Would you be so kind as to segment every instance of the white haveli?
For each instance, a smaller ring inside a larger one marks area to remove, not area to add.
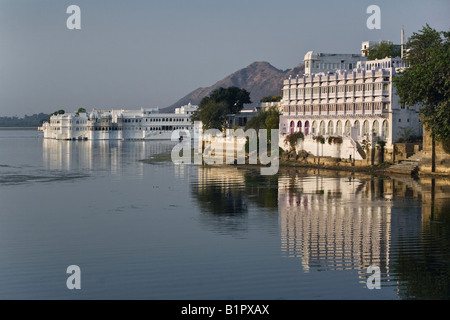
[[[41,129],[44,133],[44,138],[64,140],[108,140],[112,139],[127,140],[141,139],[145,140],[162,139],[171,139],[172,131],[177,130],[179,136],[187,137],[188,136],[192,137],[194,127],[190,120],[191,114],[199,107],[189,104],[176,109],[174,113],[160,113],[158,108],[151,109],[129,110],[94,110],[90,113],[72,113],[53,115],[50,117],[49,121],[44,123]]]
[[[349,59],[341,64],[344,55],[319,54],[314,56],[310,51],[305,57],[305,64],[312,65],[311,57],[326,57],[326,62],[314,61],[314,70],[328,71],[290,78],[284,81],[283,88],[283,98],[281,104],[282,114],[280,118],[280,148],[289,149],[285,139],[288,134],[298,131],[304,133],[304,139],[300,140],[297,150],[304,150],[316,156],[326,156],[338,158],[349,158],[361,160],[366,158],[365,147],[375,148],[381,142],[386,150],[392,150],[394,142],[401,136],[407,134],[421,136],[422,131],[418,113],[418,107],[408,108],[400,104],[393,85],[393,77],[401,70],[407,67],[400,57],[368,61],[359,55],[359,61],[355,61],[349,58],[357,55],[348,55]],[[336,70],[328,69],[337,66],[342,68]],[[338,61],[331,61],[334,56]]]

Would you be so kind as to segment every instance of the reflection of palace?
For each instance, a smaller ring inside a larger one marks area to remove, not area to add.
[[[304,270],[308,271],[312,268],[319,270],[337,270],[366,268],[370,265],[376,265],[383,269],[388,268],[391,227],[391,211],[392,203],[385,198],[378,198],[380,190],[379,185],[370,181],[349,180],[348,178],[329,178],[322,176],[309,176],[305,178],[296,176],[285,180],[280,178],[279,191],[279,209],[281,222],[282,242],[282,249],[288,256],[301,258]]]
[[[123,163],[135,162],[148,158],[153,155],[165,152],[173,147],[171,143],[160,141],[135,141],[105,140],[98,140],[78,141],[74,142],[61,140],[43,139],[43,160],[46,167],[51,170],[105,170],[110,171],[115,174],[122,174]],[[132,166],[133,169],[140,171],[134,173],[138,175],[142,174],[142,166]]]

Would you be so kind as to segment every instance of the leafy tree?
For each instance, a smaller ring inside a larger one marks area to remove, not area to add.
[[[218,129],[222,130],[226,128],[227,122],[227,114],[238,114],[243,108],[244,104],[251,103],[250,97],[250,93],[244,89],[233,87],[224,88],[215,89],[209,96],[204,97],[201,101],[197,110],[193,114],[191,118],[192,121],[202,121],[203,127],[204,130],[211,129]]]
[[[77,110],[76,114],[79,115],[81,113],[86,113],[86,109],[81,107]]]
[[[249,120],[245,128],[246,130],[250,128],[252,128],[256,130],[261,129],[268,129],[266,130],[274,129],[278,129],[279,127],[279,121],[280,113],[276,107],[272,107],[268,109],[268,110],[260,112],[258,115]]]
[[[260,99],[260,102],[277,102],[281,101],[282,97],[282,96],[278,95],[280,96],[267,96]]]
[[[393,45],[393,44],[387,41],[381,41],[381,42],[370,47],[368,51],[368,60],[383,59],[387,57],[400,57],[401,55],[401,47],[397,45]]]
[[[290,151],[295,151],[297,144],[299,139],[304,139],[304,136],[302,132],[298,131],[296,131],[286,136],[284,142],[285,140],[285,143],[289,144],[290,148]]]
[[[65,110],[60,109],[60,110],[54,112],[52,115],[65,114]]]
[[[400,103],[410,106],[420,104],[420,115],[425,126],[430,132],[432,140],[432,171],[435,172],[435,145],[436,141],[450,139],[450,47],[449,43],[450,37],[450,32],[436,31],[427,24],[418,33],[414,33],[407,44],[408,52],[406,59],[410,66],[394,78],[394,85],[400,98]]]
[[[279,120],[280,114],[279,110],[275,107],[271,107],[265,111],[261,111],[259,114],[248,121],[246,127],[245,125],[245,130],[251,129],[255,129],[257,131],[260,129],[267,129],[267,138],[268,143],[271,143],[271,129],[279,129]]]

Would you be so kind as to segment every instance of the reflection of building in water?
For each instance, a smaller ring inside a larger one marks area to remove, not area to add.
[[[136,162],[140,160],[147,159],[154,155],[166,152],[173,147],[173,143],[158,141],[135,141],[105,140],[93,140],[72,142],[63,140],[43,139],[43,161],[48,170],[103,170],[110,171],[115,174],[122,174],[122,170],[125,163]],[[128,170],[135,170],[134,175],[142,175],[143,166],[142,165],[129,166]]]
[[[321,176],[309,176],[304,178],[296,176],[279,180],[279,207],[282,238],[282,250],[290,257],[301,257],[304,270],[308,271],[312,268],[318,270],[331,270],[358,269],[366,268],[371,265],[376,265],[387,272],[390,256],[391,210],[392,203],[384,198],[378,198],[385,186],[381,186],[372,180],[366,181],[352,180],[340,177],[336,178]]]

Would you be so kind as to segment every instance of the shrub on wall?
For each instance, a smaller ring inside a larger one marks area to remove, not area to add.
[[[295,150],[296,147],[299,139],[304,139],[304,136],[302,132],[298,131],[297,131],[286,136],[284,142],[290,145],[291,150]]]

